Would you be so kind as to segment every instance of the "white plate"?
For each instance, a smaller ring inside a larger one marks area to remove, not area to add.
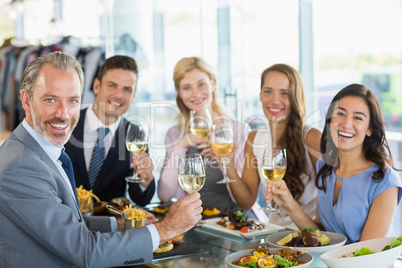
[[[381,251],[385,246],[390,244],[394,240],[398,237],[389,237],[387,238],[382,238],[369,240],[346,245],[342,247],[329,251],[325,253],[320,256],[323,262],[331,268],[353,268],[357,267],[372,268],[386,268],[391,266],[400,255],[402,252],[402,245],[385,251]],[[362,256],[345,258],[338,258],[348,253],[353,252],[357,249],[361,249],[362,247],[366,247],[377,253]]]
[[[247,255],[251,255],[254,250],[255,249],[252,250],[244,250],[229,254],[225,259],[226,264],[230,267],[233,268],[238,268],[242,266],[239,266],[233,265],[232,262],[238,260],[242,257]],[[303,261],[308,262],[305,264],[293,267],[302,268],[306,268],[310,266],[314,259],[313,256],[308,253],[304,253],[298,260],[299,261]],[[274,253],[279,250],[282,250],[279,248],[270,248],[270,253]]]
[[[346,237],[340,234],[329,232],[324,231],[320,231],[321,234],[324,234],[330,238],[330,242],[329,244],[325,246],[309,247],[291,247],[295,250],[306,250],[310,253],[321,253],[329,251],[342,246],[344,245],[346,241]],[[269,235],[265,240],[267,244],[271,247],[284,248],[290,246],[281,246],[277,244],[277,240],[278,241],[283,238],[287,235],[296,231],[282,231],[284,232],[280,232],[273,234]]]
[[[249,233],[242,233],[238,230],[230,230],[216,223],[220,220],[219,216],[218,218],[214,218],[205,220],[205,224],[204,224],[200,227],[203,228],[213,230],[219,232],[248,238],[263,235],[265,235],[280,231],[280,230],[284,230],[284,227],[278,225],[259,222],[261,221],[254,220],[255,222],[260,224],[264,224],[264,228],[260,230],[252,230],[251,229]],[[228,220],[228,217],[225,217],[226,220]]]

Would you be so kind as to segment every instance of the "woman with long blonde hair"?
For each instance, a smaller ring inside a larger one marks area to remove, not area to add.
[[[158,185],[158,193],[159,197],[162,202],[168,202],[174,197],[180,198],[186,194],[179,185],[177,168],[179,157],[192,153],[200,153],[206,157],[211,156],[212,151],[209,146],[209,137],[199,138],[191,133],[189,126],[190,111],[198,111],[208,109],[213,120],[217,120],[229,122],[233,129],[235,149],[234,153],[236,164],[236,173],[241,172],[244,154],[244,148],[248,131],[248,126],[230,117],[222,107],[218,104],[218,92],[216,78],[210,65],[202,59],[198,57],[188,57],[180,60],[176,65],[174,69],[173,78],[177,95],[176,100],[177,105],[180,111],[177,124],[169,129],[166,135],[165,141],[166,149],[166,156],[160,179]],[[212,209],[216,207],[223,212],[228,212],[239,207],[234,201],[226,184],[217,184],[223,177],[222,171],[219,166],[218,163],[208,158],[206,162],[206,181],[204,186],[200,191],[203,207]]]

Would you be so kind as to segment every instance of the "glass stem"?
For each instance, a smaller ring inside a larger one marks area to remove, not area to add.
[[[226,161],[224,160],[222,162],[223,172],[223,176],[226,180],[227,176]]]
[[[137,167],[135,167],[134,166],[133,171],[132,179],[135,180],[137,179],[137,172],[136,174]]]
[[[267,207],[270,211],[273,207],[272,206],[272,198],[270,202],[270,203],[267,204]],[[272,183],[270,182],[269,181],[269,186],[272,187]]]
[[[137,167],[133,168],[133,175],[132,176],[133,180],[135,180],[137,176],[136,172],[136,168]]]

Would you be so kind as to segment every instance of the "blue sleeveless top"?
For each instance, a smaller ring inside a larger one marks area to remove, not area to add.
[[[317,213],[320,220],[327,231],[343,234],[347,237],[347,243],[359,242],[371,205],[375,198],[383,192],[393,187],[399,187],[398,198],[398,205],[402,195],[402,184],[396,171],[388,165],[382,182],[375,182],[371,179],[373,172],[378,171],[378,165],[373,165],[362,172],[352,177],[342,179],[336,176],[333,170],[325,180],[326,184],[326,193],[322,190],[318,190],[318,196]],[[338,178],[342,183],[337,203],[333,206],[334,185]],[[324,163],[321,157],[317,163],[317,173]]]

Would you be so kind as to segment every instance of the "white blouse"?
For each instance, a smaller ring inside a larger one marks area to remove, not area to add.
[[[317,189],[315,185],[316,172],[308,152],[306,142],[304,142],[306,149],[306,167],[311,176],[310,181],[308,175],[304,173],[300,174],[300,178],[305,185],[305,190],[298,201],[302,209],[313,219],[315,219],[315,213],[317,194]],[[258,171],[260,179],[262,193],[265,198],[268,182],[263,176],[261,172],[261,162],[259,159],[263,159],[263,153],[265,148],[272,146],[272,141],[270,129],[268,128],[258,129],[253,144],[253,152],[257,160],[258,166]],[[270,223],[277,224],[290,229],[298,230],[297,226],[293,223],[291,219],[283,209],[279,207],[280,213],[273,214],[269,215],[269,219]],[[306,141],[306,137],[311,128],[307,126],[303,128],[304,141]]]

